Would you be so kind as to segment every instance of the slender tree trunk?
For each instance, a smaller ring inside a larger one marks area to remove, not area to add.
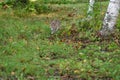
[[[100,35],[105,36],[109,35],[114,32],[114,29],[116,24],[117,18],[119,14],[120,6],[120,0],[110,0],[107,10],[107,11],[104,18],[103,23],[102,29],[100,31]]]
[[[89,0],[89,7],[87,12],[88,16],[88,18],[92,18],[93,10],[94,5],[95,1],[96,0]]]

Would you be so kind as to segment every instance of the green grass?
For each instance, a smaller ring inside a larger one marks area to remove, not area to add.
[[[58,12],[50,12],[46,14],[34,15],[31,12],[30,15],[29,15],[25,13],[16,14],[16,11],[10,9],[6,10],[0,10],[0,65],[0,79],[8,80],[30,80],[34,77],[34,80],[71,80],[108,80],[119,80],[120,78],[120,57],[119,59],[120,53],[120,48],[116,42],[114,41],[119,40],[120,41],[119,36],[120,31],[116,37],[119,38],[117,39],[111,39],[104,41],[96,37],[95,32],[98,31],[101,26],[102,22],[101,19],[104,17],[103,14],[99,16],[96,9],[96,11],[94,18],[89,22],[85,21],[81,20],[86,17],[86,14],[87,4],[81,4],[83,5],[75,4],[68,4],[64,5],[64,4],[60,5],[54,4],[56,5],[51,5],[52,8],[58,7],[54,10],[58,10]],[[50,30],[49,25],[50,21],[55,18],[61,19],[61,23],[62,27],[60,31],[53,35],[50,34]],[[73,7],[74,5],[76,10],[77,8],[77,16],[68,16],[71,14],[75,12]],[[120,24],[118,22],[117,24],[117,30],[119,31],[119,28]],[[102,7],[106,7],[108,3],[104,3]],[[72,24],[76,24],[75,28],[71,28]],[[103,13],[105,13],[105,9],[101,11],[103,11]]]

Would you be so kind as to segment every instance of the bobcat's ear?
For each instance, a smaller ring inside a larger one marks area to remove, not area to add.
[[[53,31],[53,28],[51,28],[51,31]]]

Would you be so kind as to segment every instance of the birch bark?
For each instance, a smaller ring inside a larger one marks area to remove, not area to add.
[[[88,18],[92,18],[93,10],[94,5],[95,1],[96,0],[89,0],[89,5],[87,13],[88,14]]]
[[[110,0],[107,10],[107,11],[104,18],[103,23],[102,29],[100,31],[100,35],[105,36],[110,34],[114,32],[114,29],[116,24],[117,18],[119,14],[120,6],[120,0]]]

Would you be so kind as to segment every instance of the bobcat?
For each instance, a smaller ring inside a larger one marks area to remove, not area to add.
[[[58,32],[58,30],[60,27],[60,21],[58,20],[54,20],[50,23],[51,33],[52,34],[54,34],[57,30]]]

